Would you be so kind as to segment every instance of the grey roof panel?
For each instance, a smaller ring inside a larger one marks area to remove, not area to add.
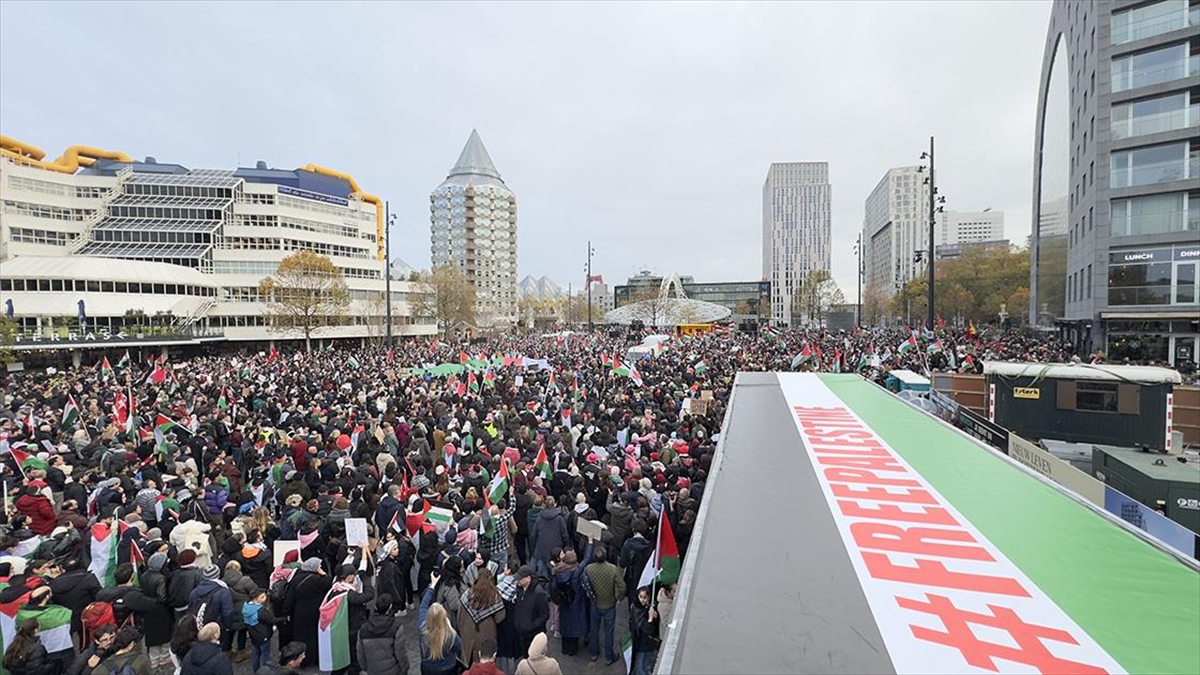
[[[742,373],[737,376],[729,412],[680,581],[672,627],[663,647],[656,672],[695,675],[716,673],[895,673],[853,566],[795,426],[790,422],[788,408],[774,373]]]

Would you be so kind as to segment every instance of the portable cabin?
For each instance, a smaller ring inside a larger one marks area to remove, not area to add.
[[[926,393],[930,391],[930,380],[922,375],[906,369],[890,370],[886,383],[887,388],[896,393],[907,391],[911,391],[921,393]]]

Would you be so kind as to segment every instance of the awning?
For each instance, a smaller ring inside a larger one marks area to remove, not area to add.
[[[1195,308],[1185,308],[1172,312],[1101,312],[1101,318],[1107,320],[1111,319],[1122,320],[1168,319],[1190,320],[1196,321]]]

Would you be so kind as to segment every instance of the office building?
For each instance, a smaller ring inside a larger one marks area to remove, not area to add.
[[[731,311],[730,322],[737,324],[744,322],[765,322],[769,320],[770,292],[770,281],[720,282],[696,282],[693,276],[678,276],[684,294],[687,298],[724,306]],[[666,277],[643,270],[622,285],[616,285],[613,290],[613,307],[621,307],[659,293]]]
[[[809,272],[817,270],[829,272],[831,263],[831,190],[828,162],[798,162],[794,163],[772,163],[763,186],[762,203],[763,214],[762,233],[762,277],[770,282],[770,320],[773,324],[790,326],[792,321],[792,299],[795,291]]]
[[[503,181],[477,132],[473,130],[456,163],[445,180],[431,193],[430,202],[432,229],[431,257],[433,265],[455,264],[476,289],[476,325],[485,328],[513,325],[517,319],[517,209],[516,196]]]
[[[1054,2],[1044,49],[1035,132],[1032,258],[1030,321],[1055,327],[1082,351],[1103,350],[1110,360],[1195,361],[1200,338],[1198,280],[1200,273],[1200,125],[1197,77],[1200,73],[1200,6],[1186,0],[1069,2]]]
[[[925,181],[927,175],[914,166],[889,169],[865,201],[862,237],[863,247],[864,286],[889,298],[896,294],[907,282],[924,274],[928,237],[929,188]]]
[[[937,224],[935,228],[935,246],[959,244],[966,244],[999,241],[1005,239],[1004,230],[1004,215],[1003,211],[986,210],[981,212],[946,211],[937,214]]]
[[[308,250],[327,256],[340,269],[349,291],[351,306],[337,324],[318,329],[313,338],[364,338],[382,335],[384,328],[383,202],[361,191],[352,177],[311,164],[299,169],[274,169],[259,161],[255,167],[231,170],[193,169],[148,157],[138,162],[121,153],[74,145],[52,163],[38,147],[0,136],[0,186],[4,198],[0,214],[0,301],[19,325],[22,343],[64,348],[76,342],[99,347],[112,342],[194,344],[204,341],[265,341],[301,338],[296,334],[269,330],[267,306],[259,282],[275,273],[282,259],[296,251]],[[419,287],[405,280],[392,285],[395,335],[430,335],[436,331],[431,319],[416,319],[408,302]]]

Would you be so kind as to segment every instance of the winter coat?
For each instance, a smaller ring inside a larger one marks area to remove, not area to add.
[[[221,514],[228,502],[228,492],[216,486],[216,484],[211,484],[205,488],[204,497],[204,502],[210,514],[215,516]]]
[[[275,625],[281,621],[276,618],[269,605],[256,605],[252,602],[244,606],[243,618],[246,610],[251,610],[256,607],[257,623],[247,629],[252,644],[260,646],[269,642],[272,638]],[[244,618],[241,623],[245,624]]]
[[[573,569],[563,570],[552,572],[552,584],[568,584],[574,589],[574,598],[570,604],[559,606],[559,630],[564,638],[579,638],[587,635],[590,606],[583,587],[583,578],[586,567],[590,563],[593,547],[590,543],[586,550],[583,561]]]
[[[175,569],[168,578],[168,604],[175,610],[181,610],[187,607],[192,592],[204,577],[199,567],[192,565]]]
[[[45,647],[39,642],[31,647],[22,659],[9,666],[8,671],[11,675],[54,675],[58,670],[58,662],[51,661]]]
[[[157,646],[169,644],[173,630],[173,613],[168,601],[168,589],[167,578],[160,572],[148,569],[141,574],[139,581],[140,590],[148,599],[154,602],[154,606],[145,616],[145,638],[148,646]]]
[[[129,665],[137,675],[150,675],[152,671],[148,656],[136,650],[122,654],[114,654],[109,656],[92,671],[93,675],[111,675],[120,671],[125,665]]]
[[[522,644],[528,644],[528,640],[538,633],[544,631],[550,615],[548,598],[540,591],[537,577],[531,579],[529,587],[523,590],[518,587],[518,597],[512,608],[515,629],[517,634],[522,640]]]
[[[407,675],[409,668],[404,626],[400,620],[390,615],[377,615],[372,617],[359,629],[357,646],[358,665],[368,675]]]
[[[291,619],[292,640],[303,642],[306,646],[304,665],[309,666],[316,664],[319,658],[317,629],[320,607],[332,584],[329,577],[313,572],[298,570],[288,583],[287,595],[282,606],[281,616],[287,616]]]
[[[657,650],[661,642],[659,638],[659,622],[657,616],[652,622],[647,614],[650,608],[642,606],[635,601],[629,611],[629,627],[634,652],[648,652]]]
[[[92,675],[94,669],[88,666],[88,662],[92,656],[99,656],[102,663],[109,654],[109,651],[100,649],[97,645],[93,643],[82,650],[73,660],[65,671],[65,675]]]
[[[54,602],[71,610],[72,614],[72,633],[82,633],[81,616],[82,612],[87,605],[94,601],[101,587],[95,575],[86,569],[67,571],[49,582]]]
[[[644,537],[633,536],[627,540],[621,550],[618,561],[618,566],[623,570],[624,580],[628,598],[631,602],[636,600],[641,573],[648,559],[653,553],[653,544]]]
[[[257,595],[258,587],[250,578],[242,574],[239,570],[230,569],[225,571],[224,581],[228,587],[232,596],[233,608],[233,619],[230,629],[235,630],[240,630],[245,628],[242,618],[242,606]]]
[[[196,551],[197,557],[195,564],[197,568],[202,569],[212,563],[212,550],[210,544],[210,536],[211,526],[207,523],[195,519],[175,526],[171,531],[169,542],[178,551],[188,548],[192,548]]]
[[[243,575],[250,578],[259,589],[266,589],[269,585],[269,580],[272,569],[271,553],[267,550],[255,549],[257,553],[252,556],[248,556],[243,552],[238,554],[237,558],[240,562]]]
[[[456,672],[457,661],[462,651],[463,644],[460,636],[456,635],[452,644],[446,645],[442,652],[442,657],[434,661],[431,657],[431,652],[424,638],[428,608],[433,602],[433,588],[426,588],[418,613],[418,638],[421,657],[421,671],[423,675],[429,675]]]
[[[607,504],[607,511],[610,517],[609,530],[612,536],[612,548],[619,550],[631,532],[632,525],[633,511],[623,499],[615,492],[610,492]]]
[[[188,612],[196,616],[202,604],[206,605],[203,618],[200,624],[216,621],[220,624],[223,632],[231,630],[233,626],[234,616],[233,598],[230,589],[224,583],[205,578],[190,593],[188,605]]]
[[[22,494],[15,500],[14,505],[17,510],[29,518],[29,529],[36,534],[47,537],[56,527],[57,521],[53,504],[45,496],[39,495]]]
[[[398,513],[403,514],[404,505],[390,495],[386,495],[380,502],[376,509],[374,519],[377,532],[385,532],[393,517]]]
[[[464,675],[505,675],[504,672],[497,667],[493,660],[488,662],[477,662],[462,674]]]
[[[233,667],[228,655],[222,651],[219,644],[208,642],[197,642],[188,652],[182,661],[180,669],[180,675],[233,675]]]
[[[559,508],[544,509],[538,516],[529,535],[534,543],[533,556],[536,560],[549,561],[554,548],[566,549],[571,547],[564,516]]]
[[[470,590],[466,590],[461,596],[457,613],[457,619],[459,634],[463,641],[463,661],[469,665],[478,657],[478,652],[483,642],[488,639],[496,640],[498,627],[506,618],[506,610],[503,601],[498,599],[494,605],[482,608],[475,608],[470,602]]]
[[[661,633],[660,637],[665,640],[667,629],[670,625],[674,606],[674,597],[669,595],[665,588],[659,587],[657,594],[656,612],[658,615]]]
[[[546,650],[548,639],[546,635],[540,634],[533,639],[527,651],[527,657],[519,662],[514,675],[564,675],[561,667],[557,660],[547,655]]]
[[[296,670],[285,668],[275,663],[268,663],[270,662],[261,664],[255,675],[300,675]]]
[[[154,613],[157,607],[157,602],[147,597],[137,588],[131,586],[104,587],[96,594],[96,601],[109,603],[113,606],[115,617],[119,625],[125,621],[127,617],[133,616],[136,627],[142,629],[148,617]]]

